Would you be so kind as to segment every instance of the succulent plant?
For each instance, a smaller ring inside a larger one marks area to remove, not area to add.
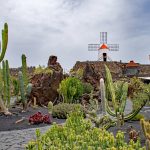
[[[150,148],[150,120],[148,121],[143,120],[145,119],[141,119],[140,122],[143,132],[146,138],[146,144],[147,150],[149,150]]]
[[[2,42],[1,42],[2,44],[0,46],[1,53],[0,54],[0,62],[2,62],[4,58],[6,52],[8,41],[8,24],[6,23],[5,22],[4,27],[2,30]],[[10,101],[9,97],[9,93],[6,97],[6,92],[9,92],[9,86],[8,89],[5,85],[4,88],[4,93],[5,93],[4,97],[4,101],[2,100],[2,96],[1,94],[0,102],[1,111],[5,112],[3,113],[7,115],[8,115],[12,114],[8,111],[8,109],[5,104],[6,102],[6,98],[8,98],[8,105],[7,103],[8,106],[10,102],[9,101]],[[6,80],[5,78],[5,83],[9,84],[9,81],[7,82],[7,78]],[[1,92],[2,94],[2,88],[3,88],[1,85]],[[8,78],[9,78],[9,76],[5,77]]]
[[[24,87],[26,88],[28,84],[28,79],[27,66],[26,58],[25,54],[22,54],[22,71],[24,83]]]
[[[4,58],[6,52],[8,41],[8,26],[6,22],[4,25],[4,29],[2,29],[2,46],[0,46],[1,53],[0,54],[0,61],[1,63]]]
[[[10,78],[9,67],[8,60],[2,62],[3,77],[3,82],[2,80],[3,84],[3,97],[4,103],[8,108],[10,104]]]
[[[26,147],[26,149],[31,150],[39,149],[42,150],[46,149],[53,150],[58,150],[58,149],[62,150],[66,150],[70,149],[75,150],[145,150],[145,148],[141,146],[139,141],[135,142],[130,141],[129,143],[126,143],[124,133],[120,131],[115,136],[104,129],[100,129],[95,127],[93,129],[91,121],[89,120],[85,120],[82,113],[78,110],[77,110],[73,112],[72,112],[67,119],[64,125],[58,125],[55,123],[44,133],[46,134],[41,134],[40,130],[38,128],[36,131],[36,140],[31,140]]]
[[[78,98],[83,94],[83,86],[80,80],[74,77],[69,77],[61,81],[60,85],[59,86],[58,92],[63,96],[63,102],[66,103],[77,103]]]
[[[22,73],[21,70],[18,74],[19,84],[20,93],[21,97],[21,101],[23,105],[23,109],[26,109],[27,100],[29,95],[30,95],[32,89],[32,85],[30,82],[25,89],[24,84],[24,82]]]
[[[106,102],[106,109],[108,113],[109,114],[117,119],[118,125],[120,126],[125,121],[131,120],[133,118],[137,115],[145,104],[146,104],[147,100],[145,99],[141,105],[140,107],[135,110],[132,111],[132,113],[125,115],[124,112],[126,104],[127,97],[128,93],[128,83],[126,82],[120,83],[123,85],[119,85],[119,89],[118,87],[117,92],[120,94],[116,94],[116,91],[114,83],[113,83],[111,74],[109,69],[105,64],[106,76],[106,100],[105,98]],[[109,98],[111,98],[113,105],[114,112],[109,106],[108,103],[108,92],[110,96]]]

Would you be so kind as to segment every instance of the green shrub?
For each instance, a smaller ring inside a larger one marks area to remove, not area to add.
[[[59,86],[58,92],[63,96],[63,102],[68,103],[77,103],[78,98],[83,94],[83,87],[82,82],[78,79],[74,77],[69,77],[61,81],[60,85]]]
[[[80,104],[72,104],[64,103],[60,103],[57,105],[53,106],[52,113],[52,115],[55,119],[55,117],[61,119],[66,119],[68,114],[72,112],[73,111],[75,111],[77,107],[80,107],[81,111],[82,109],[82,108]]]
[[[139,121],[144,118],[144,115],[142,114],[137,114],[133,119],[132,117],[132,121]]]
[[[85,93],[90,94],[91,92],[92,90],[93,92],[94,88],[90,83],[83,83],[83,93]]]
[[[141,146],[139,140],[135,143],[132,140],[128,143],[125,142],[124,132],[123,134],[120,130],[116,135],[116,137],[111,133],[103,129],[97,128],[92,128],[92,124],[89,120],[85,120],[83,117],[82,113],[80,111],[76,111],[71,113],[63,126],[61,125],[53,124],[53,125],[45,134],[41,135],[41,133],[39,129],[36,130],[36,140],[34,140],[30,141],[26,147],[27,150],[79,150],[145,150],[145,147],[141,148]]]
[[[53,72],[50,68],[46,68],[41,66],[39,66],[35,69],[34,74],[43,74],[41,73],[49,74],[53,74]]]

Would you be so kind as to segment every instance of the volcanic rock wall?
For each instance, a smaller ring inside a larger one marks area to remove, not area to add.
[[[125,70],[125,67],[127,63],[117,62],[111,62],[95,61],[89,61],[81,62],[77,61],[72,70],[75,71],[76,71],[80,68],[81,69],[83,69],[83,79],[86,83],[87,82],[91,83],[94,87],[98,87],[99,82],[100,78],[105,78],[105,70],[104,65],[107,65],[109,68],[111,72],[113,79],[116,80],[119,78],[122,78],[127,76],[124,74]],[[143,65],[139,64],[139,72],[138,76],[150,76],[150,65]]]

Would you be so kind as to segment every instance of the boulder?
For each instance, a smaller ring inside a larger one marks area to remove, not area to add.
[[[53,72],[52,74],[46,73],[37,74],[33,75],[31,79],[31,83],[33,84],[32,93],[31,91],[30,99],[33,101],[36,97],[36,103],[39,105],[43,105],[47,106],[49,101],[52,101],[53,103],[57,103],[57,102],[59,95],[57,91],[58,88],[60,83],[63,78],[63,70],[61,66],[57,61],[57,57],[55,56],[50,56],[49,58],[48,65],[47,67],[51,69]]]

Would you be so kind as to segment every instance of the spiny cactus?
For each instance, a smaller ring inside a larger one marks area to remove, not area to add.
[[[19,86],[20,90],[21,100],[23,105],[23,109],[26,109],[27,99],[27,98],[30,94],[32,89],[32,84],[29,83],[25,89],[24,84],[24,82],[22,73],[21,70],[18,74],[19,82]]]
[[[27,65],[26,58],[25,54],[22,54],[22,71],[24,83],[24,87],[27,87],[28,83],[28,79],[27,70]]]
[[[146,138],[146,144],[147,150],[150,150],[150,120],[148,121],[143,120],[145,119],[141,119],[140,122],[144,135]]]
[[[2,88],[4,88],[3,93],[3,97],[4,103],[6,106],[6,103],[8,107],[10,104],[10,78],[9,67],[8,60],[7,60],[2,62],[3,70],[3,83],[4,87]]]
[[[2,62],[4,58],[6,52],[8,41],[8,26],[6,22],[4,25],[4,28],[2,30],[2,42],[0,44],[0,51],[1,49],[0,58],[0,62]],[[5,113],[3,114],[10,115],[11,114],[6,107],[2,99],[2,97],[1,95],[0,102],[0,106],[1,110]],[[4,91],[5,93],[8,89],[7,90],[5,86]],[[3,96],[5,97],[5,101],[6,101],[6,97],[5,96],[7,95]],[[2,93],[2,88],[1,91]]]
[[[7,94],[7,82],[6,69],[6,65],[5,61],[2,62],[3,76],[3,84],[4,82],[3,86],[4,84],[3,89],[4,87],[3,92],[3,99],[5,104],[6,104]]]
[[[100,81],[100,86],[101,96],[102,110],[102,114],[105,115],[106,115],[106,111],[105,106],[106,108],[105,103],[105,86],[103,78],[101,78]]]
[[[48,104],[48,111],[51,115],[52,113],[53,107],[53,103],[50,101]]]
[[[2,29],[2,45],[1,43],[2,47],[0,46],[1,53],[0,54],[0,62],[3,60],[6,52],[8,40],[8,26],[6,22],[4,25],[4,29]]]
[[[6,70],[7,84],[7,103],[9,107],[10,104],[10,73],[8,60],[6,60]]]
[[[95,99],[93,99],[93,90],[90,94],[89,106],[86,108],[87,107],[83,107],[84,112],[85,111],[87,118],[88,118],[94,123],[95,127],[108,129],[109,128],[112,126],[116,125],[117,124],[113,121],[112,121],[110,117],[106,115],[106,113],[101,116],[98,115],[99,107],[98,101]]]
[[[105,101],[106,99],[106,109],[109,114],[117,119],[120,124],[123,124],[124,121],[130,120],[137,115],[142,108],[146,103],[146,99],[144,102],[141,107],[140,107],[137,109],[133,111],[132,112],[132,113],[125,115],[124,112],[126,104],[127,97],[128,91],[128,84],[127,82],[123,82],[121,86],[119,87],[120,97],[119,95],[119,100],[116,99],[118,99],[118,95],[116,95],[116,90],[114,84],[112,80],[112,77],[109,69],[105,64],[106,76],[106,87],[107,97],[109,92],[113,105],[114,111],[112,111],[108,104],[108,100],[106,97]]]

